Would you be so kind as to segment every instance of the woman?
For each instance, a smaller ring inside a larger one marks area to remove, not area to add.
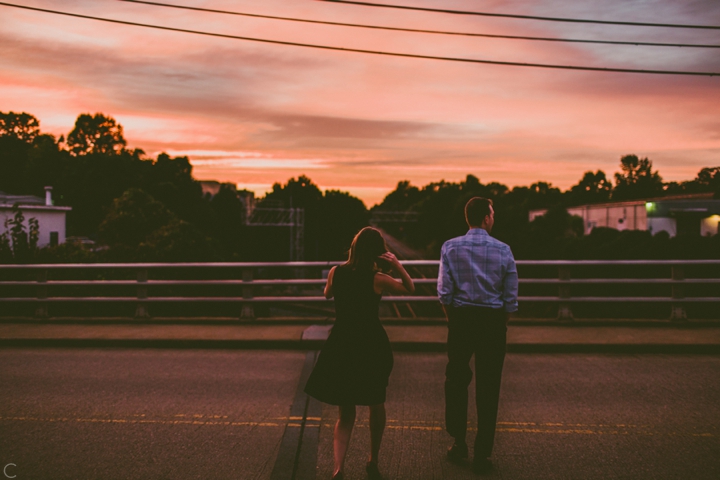
[[[382,479],[378,469],[378,455],[386,420],[384,403],[389,376],[393,366],[393,357],[387,335],[379,321],[378,308],[382,294],[409,294],[414,292],[413,280],[394,255],[388,251],[381,233],[374,228],[366,227],[361,230],[352,241],[347,262],[330,270],[324,292],[327,299],[335,298],[336,321],[305,387],[306,393],[325,403],[339,406],[339,418],[334,429],[334,463],[333,480],[343,479],[344,461],[355,420],[357,404],[369,406],[370,418],[371,450],[369,460],[365,466],[370,479]],[[382,272],[379,267],[395,271],[400,277],[400,281]]]

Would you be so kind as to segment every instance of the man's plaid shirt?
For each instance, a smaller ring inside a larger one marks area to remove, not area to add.
[[[483,228],[471,228],[466,235],[448,240],[442,247],[437,289],[440,302],[445,305],[460,306],[478,306],[494,308],[503,308],[508,312],[517,311],[518,277],[515,261],[509,246],[491,237]]]

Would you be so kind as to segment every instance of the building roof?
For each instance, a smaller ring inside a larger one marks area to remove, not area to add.
[[[720,199],[683,199],[666,200],[662,199],[657,201],[648,202],[647,207],[648,217],[664,217],[682,215],[698,215],[702,217],[720,214]]]
[[[579,205],[567,207],[568,210],[619,207],[637,206],[641,205],[645,206],[648,202],[660,205],[667,205],[669,210],[671,208],[675,209],[682,208],[689,211],[691,205],[697,204],[699,208],[708,209],[714,213],[720,206],[720,200],[715,200],[712,192],[706,193],[675,195],[671,195],[663,197],[655,197],[643,199],[632,200]],[[534,213],[547,211],[547,208],[530,210],[529,213]]]
[[[17,206],[19,206],[20,210],[27,211],[27,210],[44,211],[71,211],[73,207],[65,206],[59,206],[37,205],[33,205],[21,204]],[[14,204],[4,204],[0,203],[0,210],[14,210]]]
[[[37,196],[29,195],[11,195],[0,191],[0,210],[12,210],[16,204],[23,210],[34,210],[57,211],[69,211],[73,209],[68,206],[60,206],[46,205],[45,199]]]
[[[45,199],[37,196],[29,195],[14,195],[5,193],[0,190],[0,204],[7,204],[11,206],[15,204],[26,205],[45,205]]]

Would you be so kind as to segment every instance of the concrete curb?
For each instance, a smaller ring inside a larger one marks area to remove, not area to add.
[[[334,325],[334,318],[302,317],[249,318],[185,317],[154,317],[141,319],[129,317],[109,317],[105,318],[89,317],[51,317],[47,318],[27,317],[0,317],[0,324],[55,325],[182,325],[205,326],[232,325],[245,326],[249,325],[262,326],[285,325]],[[720,319],[700,319],[681,321],[673,321],[661,319],[577,319],[570,321],[535,318],[515,318],[508,322],[508,326],[566,326],[589,327],[640,327],[663,328],[720,328]],[[431,326],[446,325],[446,320],[439,318],[381,318],[381,323],[385,326]]]
[[[319,340],[236,340],[186,339],[79,339],[47,338],[23,338],[9,339],[0,339],[0,348],[89,348],[162,349],[236,349],[293,350],[319,350],[325,341]],[[584,344],[515,343],[507,345],[507,353],[538,353],[639,354],[671,354],[720,355],[720,344]],[[399,352],[443,352],[447,349],[444,343],[431,342],[392,342],[393,350]]]

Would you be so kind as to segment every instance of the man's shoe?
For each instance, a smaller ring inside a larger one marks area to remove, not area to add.
[[[468,449],[467,444],[456,441],[449,450],[448,448],[447,456],[448,460],[454,463],[459,463],[463,460],[468,458]]]
[[[493,464],[489,458],[473,458],[473,465],[472,469],[474,474],[484,474],[490,472],[493,468]]]

